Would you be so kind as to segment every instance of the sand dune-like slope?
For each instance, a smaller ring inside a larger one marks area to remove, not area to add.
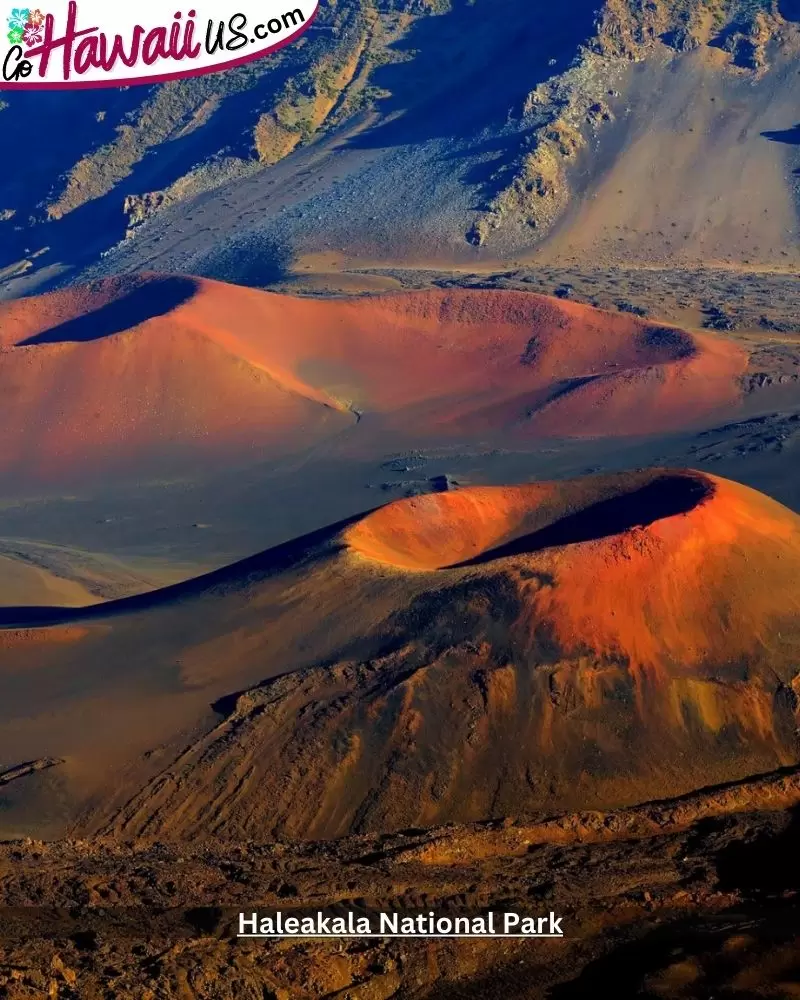
[[[626,264],[633,260],[642,265],[734,265],[742,268],[795,268],[798,250],[794,234],[797,206],[791,180],[796,168],[795,110],[800,89],[797,72],[798,40],[796,24],[789,27],[782,40],[786,47],[770,54],[775,61],[758,73],[730,66],[727,53],[719,46],[702,45],[676,59],[652,58],[638,63],[628,77],[617,123],[601,131],[583,168],[587,175],[549,241],[541,248],[544,261],[582,260]]]
[[[44,604],[50,604],[66,606],[81,606],[93,602],[94,596],[81,582],[61,577],[44,567],[33,565],[22,560],[0,555],[0,595],[9,603],[34,606]]]
[[[305,444],[348,424],[349,420],[276,382],[270,375],[227,348],[222,339],[207,335],[191,307],[199,288],[191,279],[169,278],[152,280],[131,279],[108,282],[12,303],[0,308],[0,384],[3,388],[0,470],[43,482],[80,480],[87,474],[111,471],[128,474],[169,472],[204,459],[236,458],[266,450],[275,455],[292,449],[299,436]],[[229,322],[236,323],[235,302],[228,305]]]
[[[301,299],[197,279],[152,276],[110,280],[0,305],[0,472],[27,480],[58,482],[106,471],[133,477],[198,465],[274,457],[304,448],[355,425],[357,414],[394,435],[505,434],[559,436],[645,433],[683,426],[733,404],[739,396],[736,381],[747,363],[743,353],[727,342],[531,294],[488,291],[439,291],[332,300]]]
[[[59,545],[20,539],[0,538],[0,605],[25,606],[55,605],[80,607],[103,600],[111,600],[163,587],[204,571],[204,566],[175,563],[165,559],[141,558],[128,562],[110,555]]]
[[[184,584],[84,611],[5,609],[0,658],[3,698],[0,758],[14,763],[50,757],[66,762],[11,786],[4,828],[57,830],[80,814],[78,830],[124,836],[327,836],[562,809],[608,808],[676,794],[796,762],[800,648],[800,517],[747,487],[695,472],[659,470],[566,482],[469,489],[404,500]]]

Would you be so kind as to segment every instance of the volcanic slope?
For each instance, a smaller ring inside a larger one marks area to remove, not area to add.
[[[654,470],[565,482],[467,489],[402,500],[185,584],[84,610],[4,609],[0,646],[1,694],[0,759],[15,763],[46,758],[64,762],[8,786],[2,829],[32,833],[65,829],[124,837],[318,837],[572,809],[609,808],[668,796],[797,762],[800,626],[800,517],[750,488],[692,471]]]
[[[290,297],[200,279],[146,276],[109,280],[0,305],[0,475],[10,483],[83,483],[100,475],[134,479],[275,458],[314,446],[361,424],[356,441],[383,441],[386,435],[451,438],[459,435],[550,436],[638,434],[679,428],[731,408],[741,395],[737,379],[747,366],[746,354],[721,338],[696,334],[529,293],[473,290],[437,291],[330,300]]]

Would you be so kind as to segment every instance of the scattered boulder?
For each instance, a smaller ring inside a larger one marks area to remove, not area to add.
[[[736,323],[734,318],[722,308],[715,306],[711,306],[706,311],[706,319],[703,325],[707,329],[712,329],[722,331],[730,331],[736,329]]]
[[[669,47],[677,52],[689,52],[699,47],[700,41],[696,34],[685,24],[679,26],[673,30],[669,31],[662,36],[662,41]]]
[[[615,303],[619,311],[642,317],[648,316],[648,311],[644,308],[626,300],[620,300]]]
[[[127,235],[153,215],[163,205],[165,198],[165,193],[161,191],[144,193],[144,195],[126,195],[123,204],[123,211],[128,217],[128,224]]]

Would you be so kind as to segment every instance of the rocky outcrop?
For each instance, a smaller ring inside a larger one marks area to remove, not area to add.
[[[599,129],[614,118],[607,98],[620,95],[616,89],[625,65],[658,55],[675,58],[704,46],[727,52],[729,71],[759,74],[768,69],[768,48],[785,23],[774,0],[757,0],[761,9],[741,9],[738,3],[697,0],[682,6],[663,0],[641,3],[630,0],[607,0],[597,15],[594,36],[580,49],[571,68],[534,88],[521,111],[532,123],[521,149],[514,177],[492,199],[467,233],[467,241],[480,246],[490,240],[492,233],[509,223],[536,231],[532,241],[539,242],[564,211],[572,196],[571,166]]]

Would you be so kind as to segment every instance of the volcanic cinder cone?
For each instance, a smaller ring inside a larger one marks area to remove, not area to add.
[[[500,435],[515,438],[646,434],[688,426],[734,406],[742,394],[737,380],[747,366],[746,354],[729,342],[530,293],[470,290],[419,292],[333,300],[303,299],[194,278],[152,275],[112,279],[0,305],[0,476],[16,485],[23,481],[55,485],[111,475],[133,481],[170,472],[211,468],[294,453],[351,428],[360,442],[373,431],[382,455],[388,438],[440,439]]]
[[[458,490],[397,502],[186,584],[83,611],[8,611],[3,671],[18,680],[37,649],[36,683],[43,714],[19,720],[1,737],[3,759],[65,758],[61,775],[76,803],[100,748],[103,764],[125,766],[125,780],[94,775],[92,800],[80,829],[122,835],[262,837],[274,834],[317,837],[575,808],[606,808],[663,797],[796,762],[800,626],[800,517],[751,489],[697,472],[658,470],[564,482]],[[47,712],[54,698],[60,707],[57,721]]]

